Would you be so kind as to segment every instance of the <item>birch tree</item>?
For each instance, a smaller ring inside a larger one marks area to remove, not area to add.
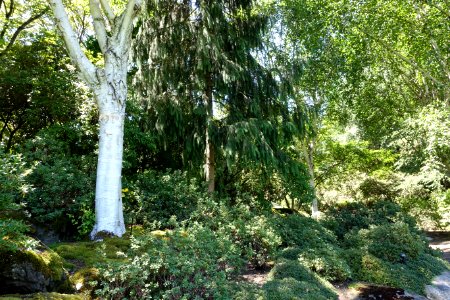
[[[93,21],[93,27],[105,62],[102,67],[95,66],[87,57],[83,51],[73,27],[69,20],[66,10],[62,0],[48,0],[55,18],[55,22],[61,33],[71,59],[78,69],[82,78],[92,91],[97,103],[99,111],[99,152],[97,170],[95,198],[95,212],[96,218],[95,225],[91,233],[91,238],[95,239],[100,232],[120,236],[125,232],[121,194],[121,179],[123,148],[123,140],[125,109],[127,94],[127,79],[128,55],[130,48],[133,22],[138,16],[141,9],[143,0],[129,0],[121,14],[116,15],[111,6],[110,1],[106,0],[89,0],[90,13]]]

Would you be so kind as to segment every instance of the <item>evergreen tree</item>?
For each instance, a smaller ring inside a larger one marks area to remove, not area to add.
[[[216,174],[219,162],[227,162],[219,167],[227,173],[238,164],[263,164],[270,167],[289,166],[280,162],[287,159],[282,150],[286,140],[292,135],[295,126],[290,122],[293,112],[289,110],[286,102],[279,92],[279,83],[270,72],[255,59],[255,55],[261,47],[263,34],[266,29],[267,18],[257,10],[253,1],[161,1],[150,3],[148,9],[148,15],[141,25],[136,40],[135,51],[137,70],[135,84],[139,91],[138,97],[146,102],[150,111],[156,118],[156,127],[169,139],[173,136],[184,143],[184,161],[194,166],[203,159],[208,190],[212,193],[215,189]]]

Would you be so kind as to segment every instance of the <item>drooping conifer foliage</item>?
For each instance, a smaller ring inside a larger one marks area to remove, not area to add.
[[[259,11],[252,1],[157,1],[149,4],[147,18],[142,22],[136,35],[135,53],[137,64],[137,74],[135,84],[139,91],[137,97],[146,102],[150,113],[154,118],[157,128],[164,133],[165,140],[184,144],[183,163],[196,167],[203,163],[210,191],[214,190],[215,173],[219,170],[226,173],[231,171],[239,161],[241,167],[245,164],[263,163],[270,168],[285,166],[284,162],[288,159],[283,153],[284,142],[294,133],[301,133],[300,122],[291,122],[291,117],[295,113],[280,96],[277,80],[269,70],[255,59],[255,54],[262,45],[262,38],[267,26],[267,17]],[[223,165],[218,165],[218,157],[223,158]],[[294,167],[291,171],[301,172]]]

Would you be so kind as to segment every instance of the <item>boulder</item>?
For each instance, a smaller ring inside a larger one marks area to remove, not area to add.
[[[71,285],[69,281],[67,272],[64,270],[62,260],[57,254],[49,249],[24,250],[0,252],[1,259],[0,268],[0,294],[26,294],[40,292],[50,292],[54,291],[63,292],[71,290]]]

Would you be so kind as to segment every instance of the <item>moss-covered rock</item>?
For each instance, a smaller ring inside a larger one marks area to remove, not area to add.
[[[70,280],[78,293],[84,295],[86,299],[95,299],[95,289],[99,287],[100,280],[100,276],[98,268],[88,267],[84,267],[75,272],[70,278]]]
[[[0,296],[0,300],[20,300],[24,299],[35,300],[82,300],[86,299],[86,298],[80,295],[69,294],[49,293],[37,293],[35,294],[22,295],[18,294],[6,295]]]
[[[0,294],[14,293],[25,294],[40,292],[53,292],[51,291],[67,292],[71,291],[71,285],[68,279],[68,275],[63,266],[63,262],[57,253],[49,249],[36,249],[34,250],[28,250],[8,251],[0,253],[2,260],[0,267]]]

